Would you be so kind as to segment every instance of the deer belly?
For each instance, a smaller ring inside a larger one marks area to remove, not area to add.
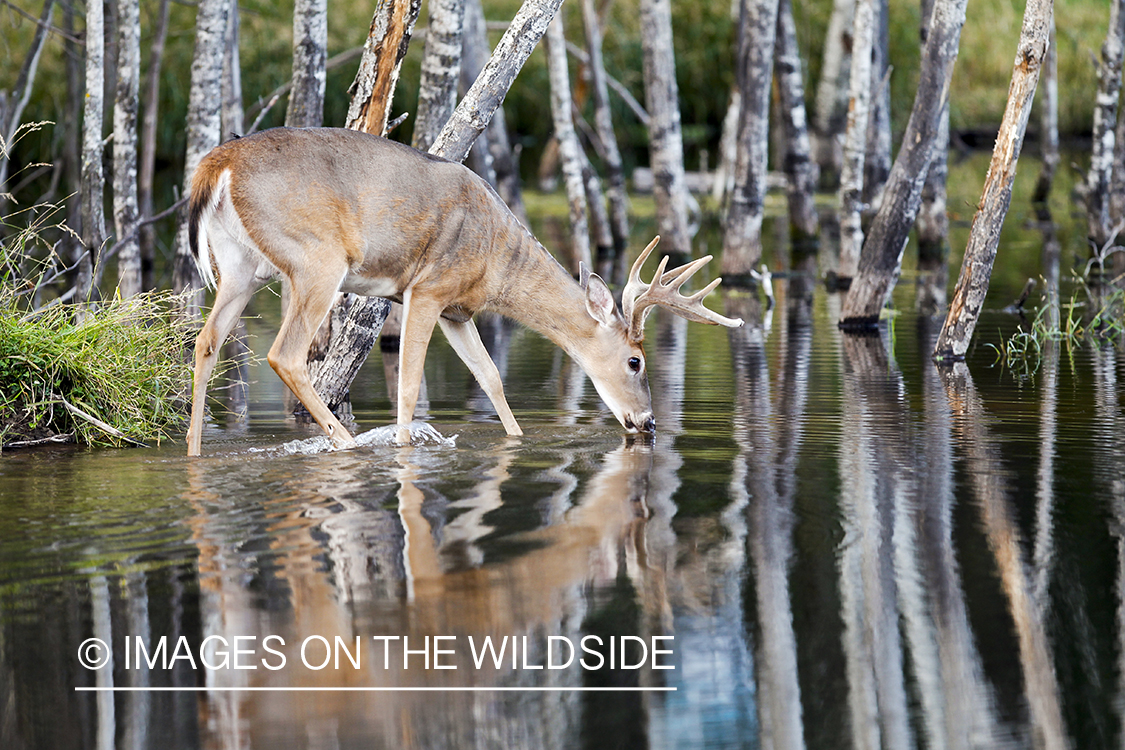
[[[350,273],[344,278],[339,291],[367,296],[393,298],[399,296],[401,292],[395,279],[384,277],[367,277],[352,273]]]

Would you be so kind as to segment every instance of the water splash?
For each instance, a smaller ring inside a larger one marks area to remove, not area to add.
[[[318,436],[310,438],[293,440],[276,447],[266,448],[249,448],[247,452],[258,453],[265,453],[276,456],[301,455],[312,455],[334,451],[334,447],[328,436]],[[433,445],[455,447],[457,435],[449,437],[444,436],[428,423],[415,421],[407,425],[411,435],[411,446]],[[358,447],[389,447],[397,444],[398,425],[385,425],[356,435],[355,439]]]

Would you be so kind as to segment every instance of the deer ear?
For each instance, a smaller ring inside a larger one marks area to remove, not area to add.
[[[583,275],[585,279],[586,305],[588,313],[600,324],[604,326],[612,325],[617,315],[614,298],[610,290],[603,280],[596,274],[591,273],[587,270]]]
[[[579,284],[583,290],[587,289],[591,273],[590,269],[584,262],[580,261],[579,266]]]

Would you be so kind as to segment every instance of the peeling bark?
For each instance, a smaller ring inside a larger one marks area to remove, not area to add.
[[[381,0],[375,10],[357,74],[349,90],[351,100],[345,126],[355,130],[382,135],[385,131],[395,88],[421,5],[421,0]]]
[[[961,30],[965,19],[966,0],[937,0],[932,18],[931,32],[923,51],[919,87],[899,152],[892,169],[880,208],[868,232],[860,258],[859,271],[852,284],[844,304],[840,326],[846,328],[866,328],[876,325],[900,272],[902,255],[921,202],[921,194],[939,132],[942,113],[948,105],[949,85],[957,56]]]
[[[1029,0],[1025,12],[1005,113],[997,138],[978,210],[974,218],[959,278],[944,325],[935,345],[934,358],[938,360],[963,360],[985,299],[1000,238],[1000,231],[1011,200],[1012,185],[1041,68],[1047,51],[1054,0]]]
[[[140,67],[140,25],[139,0],[120,0],[118,4],[118,74],[115,98],[113,153],[113,204],[115,231],[120,246],[118,252],[118,292],[125,299],[141,292],[141,269],[138,233],[139,216],[137,186],[137,152],[138,134],[137,125]]]

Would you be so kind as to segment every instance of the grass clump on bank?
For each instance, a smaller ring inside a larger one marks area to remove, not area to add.
[[[25,230],[0,241],[0,449],[51,441],[74,441],[88,445],[122,445],[162,439],[169,429],[182,421],[191,374],[187,351],[195,331],[177,311],[177,296],[167,293],[147,293],[132,298],[80,305],[55,303],[37,308],[33,302],[43,294],[58,263],[33,259],[43,245],[33,230]]]

